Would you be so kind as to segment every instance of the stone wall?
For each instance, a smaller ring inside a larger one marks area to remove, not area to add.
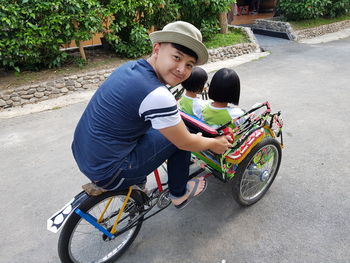
[[[308,39],[320,36],[325,34],[332,33],[336,32],[343,29],[350,28],[350,20],[346,20],[344,21],[336,22],[331,24],[323,25],[316,28],[312,28],[300,30],[295,31],[295,32],[298,36],[298,40],[304,39]]]
[[[208,50],[209,54],[209,63],[212,62],[220,61],[233,58],[242,55],[260,51],[260,49],[255,37],[251,29],[247,27],[235,26],[228,25],[230,26],[228,27],[234,28],[238,28],[242,30],[247,36],[249,40],[249,42],[247,43],[243,43],[225,47],[221,47],[216,49],[212,49]]]
[[[81,74],[69,76],[66,76],[60,79],[24,86],[17,87],[17,88],[0,91],[0,111],[12,107],[21,106],[26,104],[33,103],[77,92],[87,90],[95,90],[111,73],[115,68],[114,68],[90,72],[85,74]],[[209,50],[209,62],[221,61],[227,59],[250,53],[258,50],[259,48],[254,36],[250,29],[246,28],[243,28],[246,32],[251,43],[247,43],[235,45],[232,46]]]
[[[272,19],[256,19],[250,28],[264,30],[275,32],[280,32],[285,33],[287,34],[289,39],[292,40],[297,40],[298,37],[288,22],[279,21],[277,17]]]
[[[256,50],[257,46],[255,43],[244,43],[235,45],[232,46],[224,47],[216,49],[209,50],[209,63],[212,62],[221,61],[227,59],[229,59],[246,54],[252,53]]]
[[[341,21],[317,27],[300,30],[294,30],[288,22],[280,21],[280,18],[276,17],[277,18],[265,19],[256,19],[254,23],[251,26],[252,29],[258,29],[270,31],[275,32],[279,32],[286,33],[290,40],[299,41],[299,40],[312,38],[339,31],[340,30],[345,29],[350,27],[350,20]]]
[[[45,100],[58,97],[75,92],[86,90],[92,90],[97,88],[109,75],[114,69],[107,69],[83,74],[68,76],[56,80],[50,81],[24,86],[17,87],[17,88],[0,91],[0,110],[7,108],[16,106],[20,106],[31,103],[34,103]]]

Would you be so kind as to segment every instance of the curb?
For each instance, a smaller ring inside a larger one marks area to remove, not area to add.
[[[336,32],[325,34],[321,36],[308,39],[302,39],[298,40],[299,43],[308,44],[316,44],[325,43],[341,39],[345,38],[350,37],[350,28],[348,28]]]

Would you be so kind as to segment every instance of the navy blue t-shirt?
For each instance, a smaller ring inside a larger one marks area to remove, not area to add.
[[[72,145],[72,149],[74,157],[81,171],[93,181],[97,181],[105,179],[114,175],[127,155],[134,149],[140,137],[146,133],[150,128],[160,129],[173,126],[179,123],[181,119],[177,109],[177,104],[175,99],[163,83],[161,83],[151,65],[145,59],[129,62],[116,69],[94,94],[86,108],[76,128]]]

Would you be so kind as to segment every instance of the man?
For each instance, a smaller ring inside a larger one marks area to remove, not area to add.
[[[107,190],[114,190],[125,189],[132,185],[139,184],[146,181],[146,176],[168,159],[168,181],[170,196],[175,207],[182,208],[188,204],[191,199],[204,191],[207,183],[203,178],[188,180],[190,156],[190,151],[200,151],[209,149],[217,153],[224,153],[230,145],[227,137],[205,138],[197,134],[192,134],[188,132],[179,114],[176,101],[165,85],[176,86],[189,77],[193,66],[206,63],[208,59],[208,53],[202,42],[201,32],[191,24],[181,21],[167,24],[162,31],[157,31],[150,34],[153,50],[151,57],[146,60],[142,59],[126,63],[114,71],[95,93],[84,112],[76,128],[72,148],[73,154],[80,169],[86,176],[98,186]]]

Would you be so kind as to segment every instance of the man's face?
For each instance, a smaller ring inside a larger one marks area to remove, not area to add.
[[[160,81],[171,86],[175,86],[187,79],[190,76],[192,69],[196,62],[196,59],[178,50],[168,43],[156,43],[154,47],[154,52],[156,56],[155,66],[155,70]]]

